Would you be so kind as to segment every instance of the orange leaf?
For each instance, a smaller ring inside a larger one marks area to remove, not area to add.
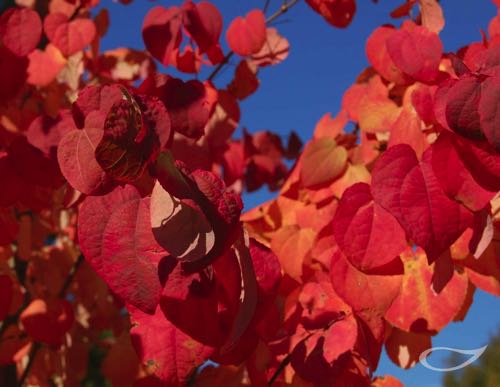
[[[336,141],[328,136],[312,141],[306,145],[304,152],[301,159],[302,163],[301,165],[300,176],[304,186],[310,188],[333,182],[345,170],[347,161],[347,152],[345,148],[337,145]]]
[[[390,307],[385,316],[388,321],[395,326],[407,332],[423,333],[427,332],[432,333],[439,331],[449,323],[461,309],[467,293],[468,279],[466,274],[454,271],[451,278],[438,294],[433,289],[433,277],[436,271],[436,262],[430,265],[427,264],[425,253],[419,248],[415,254],[408,250],[402,255],[405,267],[401,292]]]
[[[315,238],[315,232],[310,229],[302,229],[297,226],[287,226],[278,230],[274,235],[271,242],[271,248],[278,258],[285,273],[298,282],[302,282],[301,279],[303,269],[302,266],[307,260]]]
[[[65,300],[54,300],[48,301],[41,299],[34,299],[21,314],[20,319],[26,332],[35,340],[49,344],[49,345],[58,346],[62,344],[66,333],[72,326],[74,319],[73,310],[71,304]]]

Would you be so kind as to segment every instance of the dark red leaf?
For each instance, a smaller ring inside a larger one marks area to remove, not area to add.
[[[347,27],[350,23],[356,11],[356,0],[306,0],[307,3],[317,12],[322,15],[327,22],[336,27],[341,28]]]
[[[173,6],[167,9],[161,6],[156,6],[148,11],[147,15],[145,16],[142,28],[142,34],[145,45],[148,51],[157,59],[166,66],[170,64],[173,51],[178,48],[182,39],[181,29],[183,20],[184,12],[181,8]]]

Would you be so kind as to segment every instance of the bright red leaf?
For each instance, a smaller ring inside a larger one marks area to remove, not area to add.
[[[226,37],[229,47],[237,54],[241,56],[247,56],[258,53],[260,51],[266,40],[266,21],[263,12],[257,9],[255,9],[247,13],[245,17],[240,16],[234,19],[229,26],[226,32]]]
[[[472,213],[456,202],[448,198],[442,190],[432,168],[432,149],[430,148],[424,153],[422,161],[419,162],[412,148],[404,143],[393,147],[386,151],[378,161],[372,173],[372,193],[375,201],[387,210],[398,220],[410,239],[426,250],[429,262],[435,261],[461,234],[472,222]]]
[[[344,192],[333,219],[333,234],[341,250],[355,267],[363,271],[367,271],[379,268],[394,261],[405,248],[407,244],[404,230],[393,216],[373,200],[369,185],[362,183],[353,185]]]

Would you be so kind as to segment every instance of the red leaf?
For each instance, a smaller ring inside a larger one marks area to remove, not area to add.
[[[334,254],[331,261],[330,274],[333,287],[335,291],[370,327],[375,337],[382,337],[384,330],[384,326],[382,322],[382,318],[394,300],[399,295],[402,279],[402,275],[374,275],[364,273],[355,268],[338,249]]]
[[[238,65],[235,70],[235,74],[233,79],[229,85],[227,86],[227,90],[240,101],[243,100],[254,93],[257,90],[260,83],[259,79],[257,77],[257,73],[258,69],[256,65],[251,62],[247,60],[242,60]]]
[[[212,226],[203,213],[193,202],[184,201],[172,195],[168,192],[157,182],[151,195],[151,224],[153,233],[156,240],[163,248],[176,258],[187,261],[195,261],[200,259],[207,255],[212,249],[215,243],[215,234]],[[175,234],[175,238],[171,237]]]
[[[436,263],[429,265],[426,261],[425,255],[421,250],[414,253],[408,251],[402,256],[405,266],[405,272],[400,293],[386,313],[385,317],[391,324],[407,332],[424,333],[429,333],[433,334],[445,327],[459,313],[466,296],[468,284],[468,278],[464,272],[452,271],[452,277],[438,294],[433,288],[433,277],[436,270]],[[415,297],[416,293],[420,296]]]
[[[500,77],[494,76],[485,80],[481,85],[481,98],[479,104],[479,113],[481,128],[489,143],[500,153]]]
[[[96,34],[96,28],[94,22],[89,19],[80,19],[70,20],[67,15],[60,13],[51,13],[44,18],[44,29],[47,36],[52,43],[61,50],[64,56],[68,57],[82,50],[92,42]]]
[[[33,120],[28,129],[26,135],[29,143],[37,148],[46,155],[50,155],[53,150],[58,146],[61,139],[64,135],[72,131],[72,129],[76,129],[70,111],[68,110],[61,110],[55,118],[46,115],[42,115]]]
[[[404,143],[393,147],[386,151],[376,164],[372,174],[372,193],[375,201],[391,213],[399,222],[407,234],[408,238],[425,249],[430,263],[435,261],[462,233],[472,222],[472,213],[447,197],[440,187],[431,165],[432,155],[432,147],[424,153],[422,162],[419,162],[412,148]]]
[[[165,105],[170,116],[171,122],[171,129],[191,138],[197,139],[204,134],[204,129],[215,107],[217,100],[217,94],[215,89],[196,80],[191,80],[186,82],[169,76],[158,76],[146,79],[139,89],[141,93],[153,95],[159,97]]]
[[[245,17],[240,16],[234,19],[229,26],[226,32],[226,37],[228,44],[232,51],[241,56],[246,56],[258,53],[260,51],[266,40],[266,21],[262,10],[255,9],[247,13]]]
[[[79,129],[84,127],[86,118],[93,112],[99,112],[99,116],[102,116],[102,124],[104,124],[104,120],[109,111],[114,104],[122,99],[123,95],[119,85],[102,86],[98,85],[96,86],[87,86],[78,93],[78,98],[73,104],[72,111],[75,123]]]
[[[46,301],[41,299],[34,299],[20,315],[20,319],[26,332],[35,340],[54,346],[59,346],[63,343],[65,334],[71,327],[74,321],[74,316],[71,304],[65,300]]]
[[[37,12],[29,8],[18,8],[14,7],[9,9],[0,16],[0,34],[3,44],[12,52],[18,56],[25,56],[35,49],[40,40],[42,31],[42,23],[40,17]]]
[[[323,356],[328,363],[332,363],[336,360],[343,354],[353,349],[358,338],[358,325],[355,317],[351,315],[343,319],[332,324],[325,333],[325,338],[323,346]]]
[[[364,183],[356,183],[345,191],[341,199],[333,220],[333,233],[340,248],[352,264],[359,270],[367,271],[379,268],[399,258],[399,254],[407,247],[405,233],[395,218],[381,206],[373,200],[369,185]]]
[[[102,138],[95,150],[95,154],[97,161],[107,174],[118,181],[127,182],[132,182],[136,180],[143,174],[146,167],[155,160],[161,149],[165,147],[171,136],[169,116],[162,102],[155,97],[131,95],[124,90],[126,98],[119,101],[114,104],[107,115],[104,125],[104,133]]]
[[[66,59],[62,55],[58,48],[51,43],[46,46],[44,51],[37,49],[30,53],[29,55],[28,77],[27,82],[33,85],[43,87],[49,85],[57,76],[64,67],[66,63]]]
[[[98,128],[86,128],[82,129],[75,129],[65,135],[61,140],[57,152],[59,166],[62,173],[71,186],[79,191],[89,195],[104,194],[111,188],[111,180],[97,162],[95,156],[95,149],[101,140],[103,133],[102,129]]]
[[[18,176],[22,178],[25,182],[43,187],[58,188],[63,184],[63,180],[56,158],[48,155],[44,155],[40,150],[28,143],[26,137],[19,137],[10,145],[9,152],[9,158],[14,169]]]
[[[166,318],[159,306],[153,315],[146,314],[131,306],[127,306],[131,316],[131,340],[141,361],[166,385],[173,386],[186,384],[197,367],[203,364],[213,353],[214,349],[199,342],[175,326]]]
[[[477,180],[477,174],[470,171],[467,165],[464,163],[461,149],[454,135],[449,132],[443,132],[432,146],[432,164],[434,173],[442,188],[448,196],[462,203],[473,211],[478,211],[484,208],[496,194],[497,190],[488,190],[488,186],[484,187],[481,184],[481,180]]]
[[[392,328],[385,344],[386,351],[390,359],[398,366],[404,369],[409,369],[418,364],[420,354],[432,346],[431,337],[427,334],[421,334],[403,331],[397,328]]]
[[[219,299],[214,276],[204,270],[193,273],[184,270],[182,265],[177,260],[166,260],[166,280],[160,302],[161,308],[167,319],[178,328],[195,340],[209,347],[219,347],[224,343],[230,329],[229,320],[227,326],[222,326],[219,311]],[[224,309],[224,305],[221,301],[221,314]]]
[[[4,101],[15,96],[24,84],[27,77],[27,73],[28,61],[26,57],[19,57],[10,52],[6,47],[0,45],[0,83],[3,87],[0,87],[0,101]]]
[[[2,180],[4,183],[4,185],[0,191],[0,206],[7,207],[16,203],[21,195],[23,190],[25,187],[22,180],[15,171],[12,158],[8,154],[0,152],[0,176],[2,176]],[[10,236],[8,239],[10,242]]]
[[[374,30],[366,42],[366,49],[365,47],[366,54],[370,63],[381,76],[387,80],[400,84],[407,84],[409,80],[407,76],[398,68],[389,54],[386,44],[388,40],[394,36],[397,32],[393,27],[387,26],[381,26]]]
[[[327,22],[336,27],[341,28],[347,27],[350,23],[356,11],[356,4],[355,0],[305,0],[313,9],[324,17]]]
[[[222,31],[222,27],[223,21],[222,16],[216,6],[207,1],[201,1],[196,4],[189,0],[183,4],[183,8],[185,11],[184,26],[196,43],[200,49],[201,54],[207,53],[213,65],[214,64],[218,63],[217,57],[213,57],[211,54],[216,52],[216,48],[214,51],[214,46],[220,50],[219,41],[220,35]]]
[[[220,350],[220,354],[224,355],[236,348],[236,344],[242,337],[247,330],[254,317],[257,305],[258,289],[256,275],[254,271],[253,262],[250,252],[248,235],[243,231],[234,244],[230,257],[233,258],[233,270],[227,270],[231,267],[221,259],[216,260],[213,265],[214,271],[219,282],[226,288],[226,292],[229,297],[238,297],[232,302],[234,310],[234,315],[229,334],[224,344]],[[232,277],[238,281],[232,284],[226,281]]]
[[[165,66],[169,66],[173,51],[178,48],[182,39],[181,29],[184,11],[179,8],[174,6],[167,9],[161,6],[157,6],[149,10],[144,19],[142,30],[142,34],[145,45],[148,51]]]
[[[443,48],[442,44],[437,34],[431,32],[424,27],[416,26],[409,29],[403,29],[395,32],[386,40],[387,51],[395,65],[405,74],[416,80],[426,83],[431,83],[436,80],[439,74],[439,66],[441,59]]]
[[[481,82],[473,74],[464,76],[457,81],[444,84],[444,91],[441,87],[438,90],[439,94],[436,94],[436,103],[438,111],[436,115],[439,120],[439,107],[444,106],[444,116],[448,127],[452,130],[468,138],[477,139],[483,136],[480,130],[480,119],[478,109],[481,96]]]
[[[153,313],[159,301],[161,290],[161,286],[158,273],[158,264],[161,258],[167,254],[156,242],[151,231],[151,227],[149,211],[149,199],[142,199],[136,189],[130,185],[124,188],[118,187],[105,196],[95,197],[88,197],[81,206],[78,227],[78,233],[81,249],[86,259],[113,291],[125,301],[148,313]]]

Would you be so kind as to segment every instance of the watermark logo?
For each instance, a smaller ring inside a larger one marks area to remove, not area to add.
[[[456,370],[461,369],[469,365],[479,358],[483,354],[486,349],[488,345],[483,346],[483,347],[475,349],[459,349],[447,347],[436,347],[430,348],[426,350],[420,354],[419,359],[420,363],[425,367],[432,370],[440,372],[447,372]],[[431,365],[428,361],[428,356],[433,352],[437,350],[454,352],[466,355],[471,355],[471,357],[462,363],[456,366],[447,368],[439,368]]]

